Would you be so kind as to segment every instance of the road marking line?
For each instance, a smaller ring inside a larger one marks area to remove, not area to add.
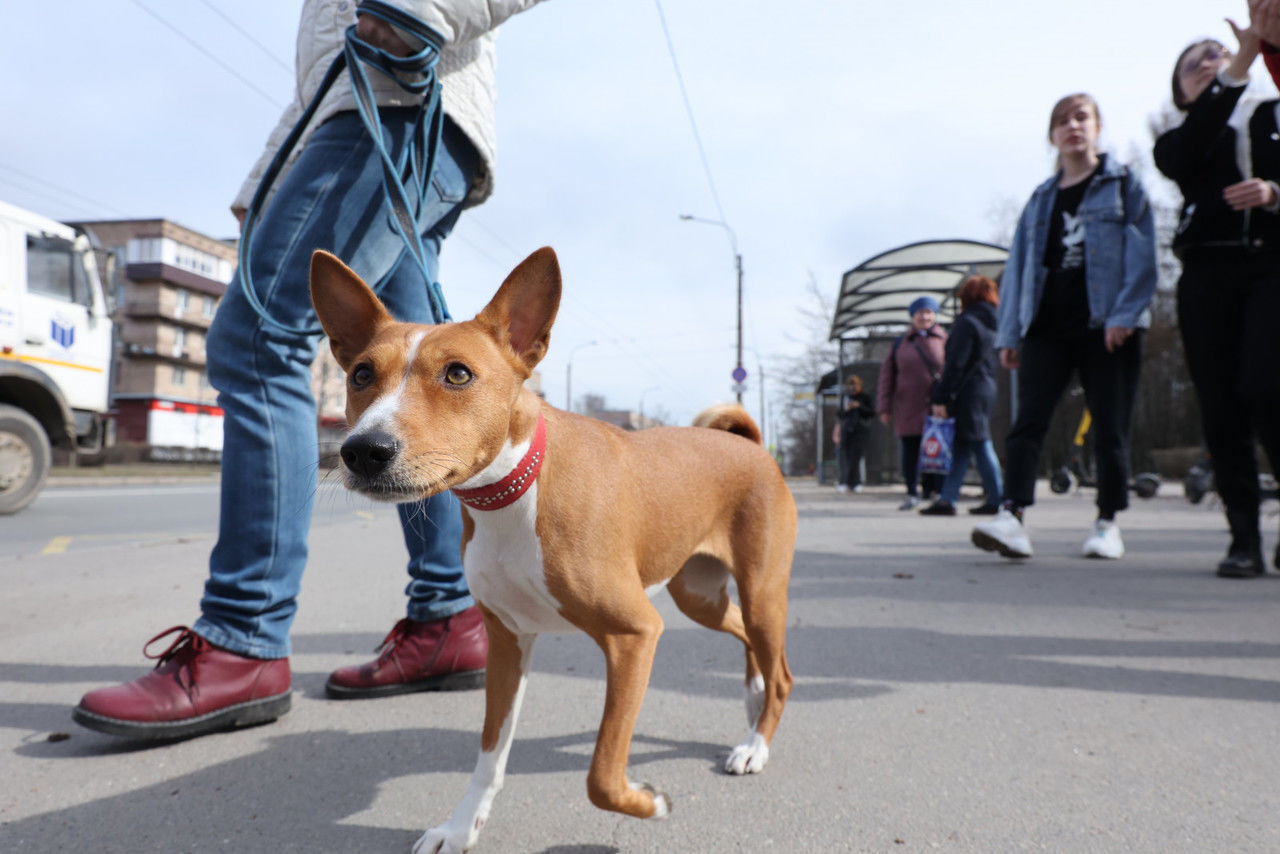
[[[46,555],[64,553],[71,542],[72,538],[68,536],[59,536],[50,540],[46,546],[42,549],[41,554]]]
[[[355,511],[354,515],[360,518],[367,520],[373,520],[377,517],[371,512],[367,511]]]

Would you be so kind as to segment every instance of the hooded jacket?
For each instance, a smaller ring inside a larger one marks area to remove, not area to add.
[[[481,169],[464,202],[468,207],[483,202],[493,191],[496,150],[495,118],[496,78],[495,28],[511,16],[534,5],[540,0],[386,0],[389,4],[420,19],[446,38],[437,69],[442,88],[443,113],[455,122],[480,155]],[[355,0],[306,0],[302,9],[296,48],[296,84],[294,96],[233,202],[232,209],[247,208],[268,166],[316,92],[332,62],[343,50],[346,29],[356,23]],[[347,72],[335,81],[275,182],[278,187],[315,129],[335,114],[356,108]],[[370,83],[377,103],[382,106],[412,106],[421,102],[380,72],[370,72]]]
[[[950,416],[956,419],[956,441],[979,442],[990,438],[989,427],[990,413],[997,393],[996,376],[997,355],[994,345],[996,330],[996,307],[982,300],[971,305],[958,316],[952,327],[945,346],[945,365],[942,376],[932,392],[932,403],[946,406]]]

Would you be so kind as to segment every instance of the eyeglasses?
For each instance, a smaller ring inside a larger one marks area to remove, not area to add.
[[[1206,61],[1216,62],[1233,54],[1218,44],[1209,44],[1196,54],[1189,57],[1184,61],[1179,71],[1180,76],[1189,76],[1195,73],[1199,66]]]

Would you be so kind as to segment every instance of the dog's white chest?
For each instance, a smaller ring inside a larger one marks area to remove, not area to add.
[[[474,533],[464,553],[464,569],[469,588],[476,599],[493,612],[516,634],[572,631],[576,629],[560,613],[560,605],[547,589],[541,546],[535,531],[537,488],[536,484],[514,504],[498,510],[473,512]]]

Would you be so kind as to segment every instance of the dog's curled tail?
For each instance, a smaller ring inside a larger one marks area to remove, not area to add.
[[[763,438],[758,426],[744,408],[737,404],[718,404],[707,408],[697,415],[692,426],[723,430],[743,437],[757,444],[763,444]]]

